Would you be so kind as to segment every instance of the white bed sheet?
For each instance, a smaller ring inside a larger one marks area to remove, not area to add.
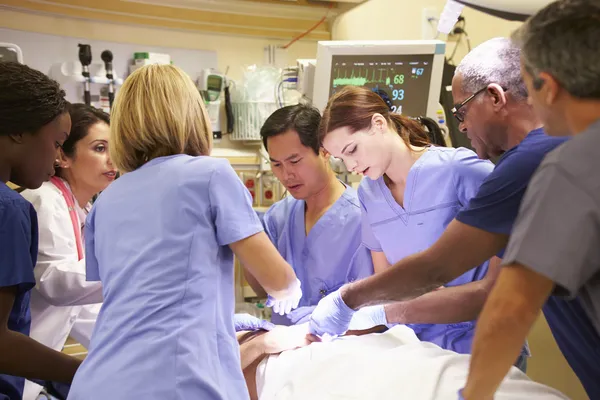
[[[364,399],[457,400],[457,390],[464,386],[467,377],[470,357],[445,350],[429,342],[420,342],[412,330],[404,326],[397,326],[382,334],[372,334],[359,337],[344,337],[325,343],[314,343],[309,346],[266,358],[258,365],[256,377],[259,400],[283,399],[288,400],[296,399],[311,400]],[[513,367],[495,396],[495,400],[562,400],[568,398],[552,388],[532,381],[518,369]]]

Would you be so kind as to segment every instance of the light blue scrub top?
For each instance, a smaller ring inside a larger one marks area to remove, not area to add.
[[[108,187],[99,197],[87,219],[85,231],[87,280],[102,281],[104,300],[92,337],[88,355],[76,374],[68,400],[171,399],[250,399],[241,369],[239,349],[234,330],[234,295],[233,254],[228,245],[260,232],[263,228],[252,208],[250,195],[228,162],[222,159],[178,155],[155,159],[133,172],[124,175]]]
[[[389,262],[393,264],[408,256],[426,249],[435,243],[460,209],[467,206],[471,198],[475,196],[482,182],[492,171],[494,166],[491,162],[478,159],[475,153],[464,148],[445,148],[432,146],[418,159],[409,171],[405,187],[404,208],[398,204],[384,181],[383,177],[375,181],[367,178],[362,180],[358,192],[363,212],[363,242],[370,250],[384,252]],[[470,353],[475,325],[475,321],[455,324],[410,324],[421,340],[435,343],[441,347],[461,353]],[[450,287],[481,280],[487,272],[488,266],[487,262],[462,275],[445,286]]]
[[[289,196],[273,205],[265,214],[263,220],[266,232],[280,253],[293,268],[301,284],[303,294],[298,307],[314,306],[324,297],[346,283],[373,275],[373,266],[370,252],[361,242],[361,211],[356,190],[348,186],[342,195],[318,221],[312,228],[307,237],[305,227],[305,202]],[[276,324],[291,325],[290,320],[286,317],[273,313],[272,322]]]

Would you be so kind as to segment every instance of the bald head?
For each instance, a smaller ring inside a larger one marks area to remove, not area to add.
[[[473,93],[483,88],[492,83],[496,83],[501,86],[507,89],[515,99],[527,100],[527,90],[520,73],[520,49],[510,39],[499,37],[486,41],[475,48],[465,56],[457,68],[455,74],[460,74],[462,83],[462,90],[466,93]]]

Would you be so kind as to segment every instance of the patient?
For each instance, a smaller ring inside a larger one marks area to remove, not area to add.
[[[236,334],[240,347],[240,351],[242,368],[250,396],[251,400],[258,400],[259,398],[257,391],[256,374],[258,365],[267,357],[307,346],[314,342],[321,342],[320,339],[308,333],[308,323],[304,323],[300,325],[289,326],[275,326],[266,321],[259,322],[256,320],[252,327],[262,329],[252,330],[239,330]],[[356,330],[347,332],[344,336],[357,336],[386,331],[386,326],[376,326],[369,329]],[[252,318],[248,314],[242,318]],[[238,313],[236,317],[241,316]]]
[[[434,344],[420,341],[412,330],[402,325],[395,326],[384,333],[372,333],[368,331],[356,331],[349,335],[326,342],[307,335],[307,324],[288,327],[277,326],[270,330],[238,331],[242,365],[251,400],[290,399],[402,399],[420,400],[457,399],[457,390],[464,386],[468,372],[470,356],[442,349]],[[552,388],[531,381],[524,373],[513,367],[496,394],[495,399],[560,400],[568,398]],[[380,332],[382,326],[375,329]]]

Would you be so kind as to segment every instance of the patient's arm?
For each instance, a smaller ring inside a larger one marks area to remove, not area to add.
[[[372,333],[381,333],[385,332],[388,328],[384,325],[378,325],[367,329],[353,330],[349,330],[342,336],[360,336]]]
[[[288,327],[278,326],[270,331],[238,332],[238,341],[240,344],[241,360],[241,364],[251,398],[256,399],[256,383],[255,379],[256,369],[259,363],[267,356],[271,354],[277,354],[284,351],[306,346],[317,339],[308,333],[308,324],[305,324]]]
[[[240,345],[241,366],[243,370],[258,360],[262,360],[267,354],[263,336],[268,332],[266,331],[260,330],[258,331],[243,331],[236,334],[238,342]]]
[[[271,354],[277,354],[287,350],[303,347],[316,340],[316,338],[308,334],[308,324],[304,324],[291,327],[287,327],[279,326],[270,331],[257,331],[251,332],[243,331],[237,333],[237,338],[240,345],[241,364],[251,400],[258,399],[256,388],[256,369],[259,363],[267,356]]]
[[[264,345],[264,340],[259,339],[268,332],[260,330],[261,331],[247,332],[238,332],[236,335],[240,345],[241,365],[251,400],[258,400],[258,397],[256,385],[256,370],[259,363],[267,356]]]
[[[279,326],[270,331],[242,331],[236,333],[237,339],[240,346],[241,364],[251,400],[257,400],[258,398],[256,387],[256,371],[257,367],[262,360],[269,355],[280,353],[284,351],[306,346],[314,341],[318,341],[318,338],[308,334],[308,324],[296,325],[298,326],[287,327]],[[388,328],[381,326],[364,330],[348,331],[346,335],[358,336],[370,333],[380,332]]]

